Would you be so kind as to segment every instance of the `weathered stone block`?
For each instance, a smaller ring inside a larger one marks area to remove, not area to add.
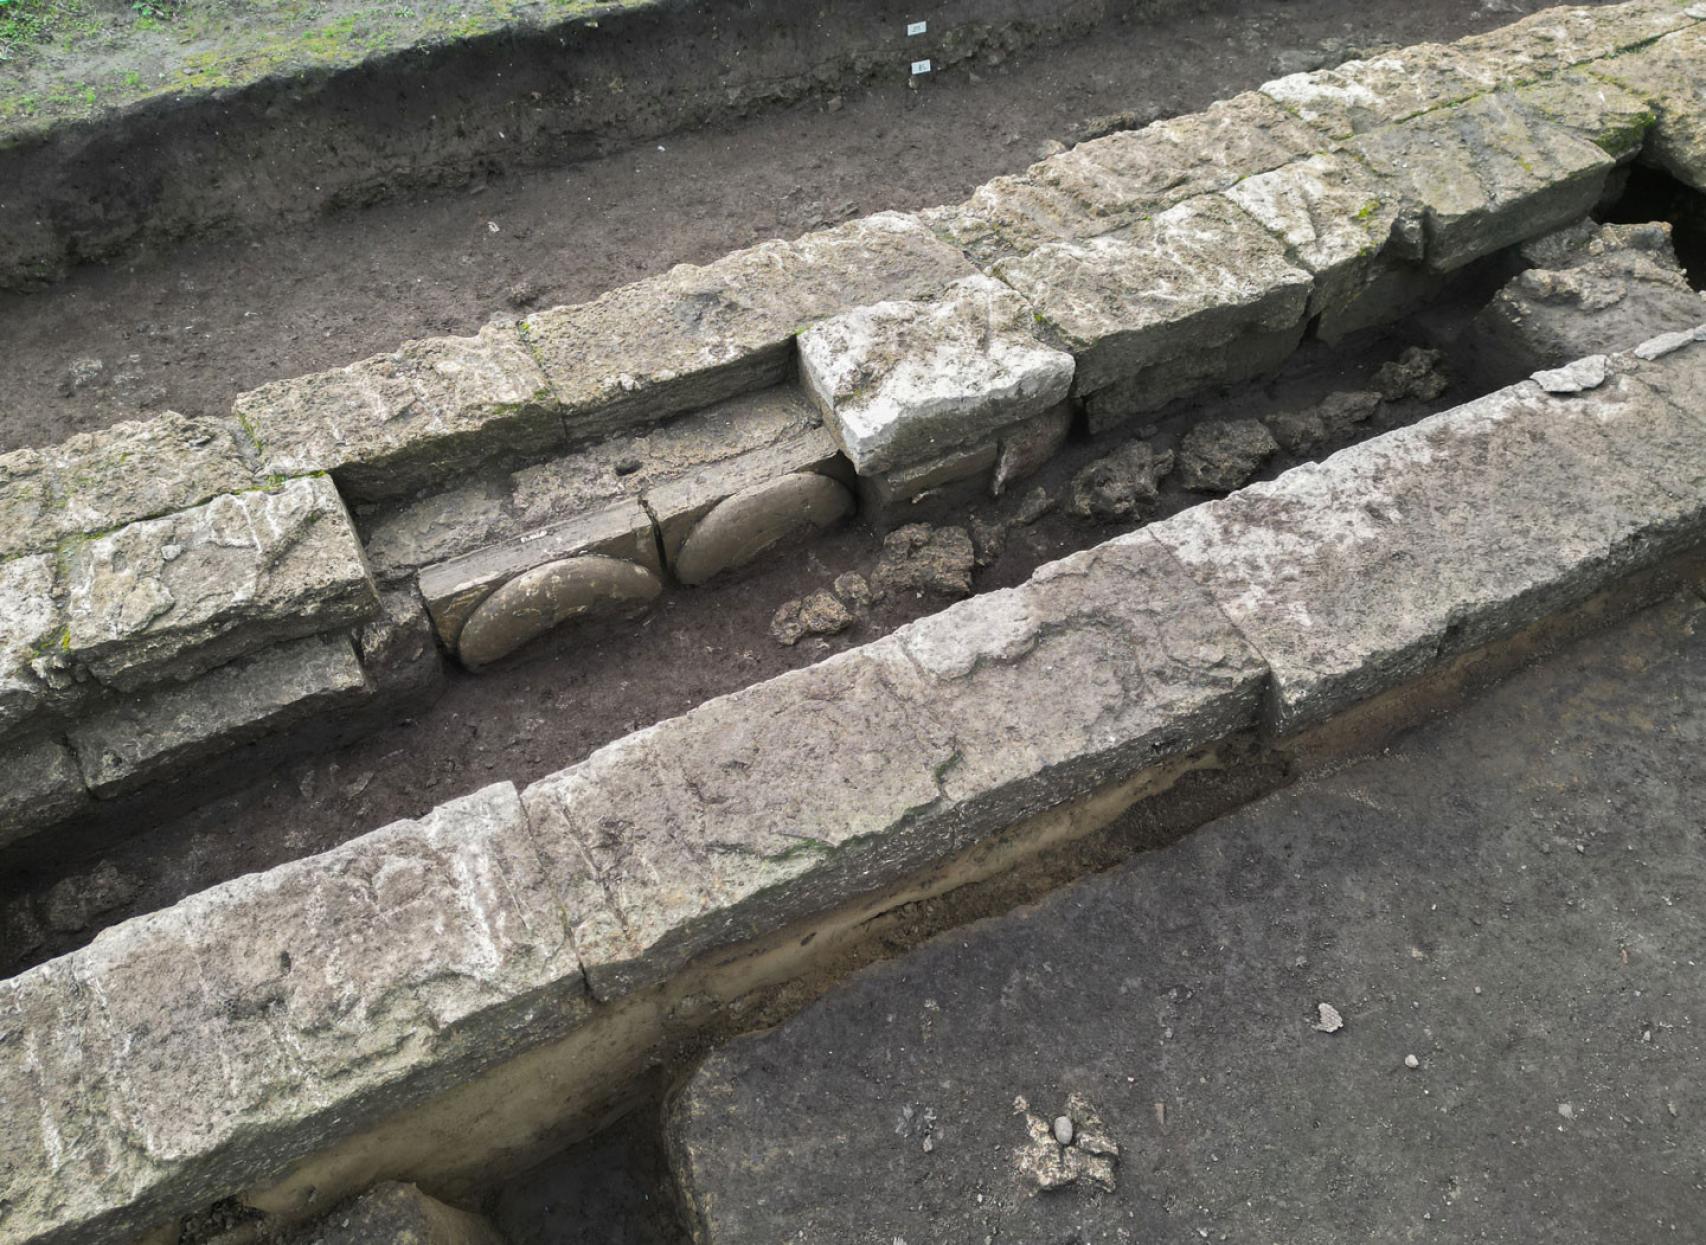
[[[313,717],[368,698],[372,691],[349,638],[341,634],[292,640],[221,666],[190,682],[165,686],[111,704],[73,724],[69,734],[88,788],[99,798],[113,798],[157,780],[180,775],[201,761]]]
[[[311,1232],[315,1245],[504,1245],[503,1239],[485,1219],[445,1204],[423,1194],[415,1185],[386,1181],[325,1217]]]
[[[331,480],[317,477],[291,481],[278,490],[223,495],[208,504],[162,518],[140,521],[101,537],[73,544],[65,553],[68,633],[65,655],[111,686],[127,691],[167,678],[186,678],[276,641],[363,622],[377,611],[377,595],[349,517]]]
[[[590,303],[550,310],[527,320],[528,339],[552,385],[572,439],[587,440],[624,428],[648,423],[787,380],[794,336],[806,324],[884,299],[928,297],[974,270],[964,256],[938,239],[914,217],[888,211],[788,242],[770,242],[736,253],[705,267],[681,265],[660,276],[615,290]]]
[[[1573,66],[1614,56],[1694,23],[1700,19],[1688,12],[1688,0],[1637,0],[1633,3],[1592,6],[1579,5],[1552,7],[1497,29],[1457,40],[1455,47],[1500,69],[1508,81],[1531,81],[1558,74]]]
[[[0,848],[64,820],[91,805],[91,800],[71,751],[56,738],[38,737],[0,745],[0,835]]]
[[[381,590],[379,615],[356,630],[353,636],[361,663],[378,699],[406,711],[409,706],[427,703],[437,695],[445,679],[444,665],[429,616],[416,586]]]
[[[1693,189],[1706,192],[1706,31],[1697,25],[1664,37],[1644,47],[1594,63],[1592,71],[1646,99],[1658,117],[1645,146],[1644,159],[1659,166]]]
[[[1555,77],[1519,88],[1505,94],[1520,108],[1550,124],[1572,132],[1593,143],[1621,164],[1635,160],[1656,122],[1656,115],[1645,99],[1587,70],[1569,70]]]
[[[575,939],[596,995],[611,998],[661,979],[697,954],[729,946],[852,900],[1029,815],[1251,723],[1263,668],[1213,605],[1157,545],[1140,533],[1044,569],[1025,587],[976,598],[863,648],[715,701],[603,748],[585,761],[530,787],[522,797],[576,922]]]
[[[1348,147],[1380,174],[1397,184],[1406,206],[1424,214],[1426,266],[1438,272],[1451,271],[1495,251],[1577,220],[1594,206],[1615,161],[1597,145],[1522,108],[1506,94],[1482,96],[1458,108],[1445,109],[1355,138]]]
[[[861,522],[879,531],[951,508],[954,503],[978,498],[990,491],[1001,450],[1000,444],[993,440],[981,445],[959,448],[928,462],[858,477]]]
[[[1529,624],[1702,535],[1706,528],[1706,428],[1696,391],[1684,412],[1634,376],[1616,376],[1599,389],[1558,398],[1527,382],[1359,445],[1147,528],[1205,586],[1273,669],[1270,718],[1284,732],[1312,723],[1407,681],[1443,659]],[[1661,377],[1686,363],[1645,364]],[[1681,354],[1706,356],[1698,345]]]
[[[419,821],[395,823],[319,856],[225,883],[164,910],[114,926],[79,951],[0,984],[0,1173],[7,1175],[7,1235],[17,1240],[132,1240],[167,1214],[225,1197],[379,1118],[422,1100],[579,1023],[587,1011],[584,986],[556,895],[547,882],[513,786],[504,783],[442,806]]]
[[[426,339],[336,370],[265,385],[238,398],[233,411],[258,443],[265,473],[287,476],[329,471],[352,499],[364,500],[404,495],[493,460],[516,459],[565,447],[562,425],[547,382],[514,323],[492,323],[472,337]]]
[[[1263,85],[1258,90],[1327,137],[1339,140],[1376,130],[1481,94],[1503,85],[1504,77],[1497,63],[1457,47],[1422,43],[1369,59],[1348,61],[1336,68],[1289,75]]]
[[[1242,181],[1225,192],[1232,201],[1285,243],[1294,262],[1308,270],[1315,279],[1307,313],[1312,316],[1347,305],[1362,292],[1376,272],[1399,217],[1400,205],[1396,188],[1371,173],[1365,165],[1340,154],[1312,156]]]
[[[1078,359],[1074,392],[1088,394],[1182,356],[1210,352],[1249,332],[1301,331],[1312,283],[1309,274],[1288,263],[1284,246],[1223,196],[1213,195],[1183,204],[1133,228],[1127,237],[1102,237],[1086,243],[1056,243],[997,266],[997,273],[1030,301],[1048,331]]]
[[[0,561],[0,737],[37,712],[52,695],[54,681],[69,682],[69,675],[61,675],[64,644],[64,613],[54,594],[58,581],[55,560],[45,554]]]
[[[1036,340],[1032,309],[1007,284],[976,275],[951,285],[936,302],[881,302],[820,323],[800,335],[801,381],[823,411],[827,426],[860,475],[866,475],[935,459],[957,447],[989,440],[1002,427],[1035,417],[1066,399],[1075,367],[1071,356]]]
[[[1130,422],[1135,416],[1160,409],[1175,400],[1208,389],[1259,378],[1278,370],[1297,351],[1307,323],[1302,319],[1281,329],[1246,331],[1202,351],[1182,351],[1083,397],[1088,429],[1096,436]]]
[[[563,520],[423,569],[418,578],[419,588],[439,637],[453,649],[473,610],[496,589],[518,575],[542,565],[584,555],[602,555],[631,562],[654,573],[662,573],[651,518],[637,501],[623,501],[596,513]]]
[[[1022,175],[996,178],[979,188],[964,204],[924,214],[933,227],[983,264],[1027,253],[1046,242],[1085,240],[1131,226],[1188,199],[1227,188],[1243,178],[1280,167],[1321,147],[1321,137],[1264,96],[1249,92],[1212,105],[1206,110],[1087,142],[1032,166]]]

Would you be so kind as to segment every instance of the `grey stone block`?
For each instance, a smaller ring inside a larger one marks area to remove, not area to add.
[[[56,596],[58,576],[55,560],[49,555],[31,555],[0,562],[0,738],[39,711],[54,695],[55,683],[68,684],[71,678],[63,665],[65,628],[64,612]]]
[[[16,842],[88,808],[92,802],[71,751],[57,738],[39,737],[0,744],[0,812],[0,847]]]
[[[374,689],[375,699],[402,708],[428,702],[437,696],[445,680],[444,665],[428,613],[416,587],[410,586],[380,591],[380,613],[355,631],[353,636],[362,667]]]
[[[1206,110],[1087,142],[1032,166],[1023,174],[996,178],[978,188],[965,203],[923,214],[930,225],[984,265],[1027,253],[1050,241],[1083,241],[1132,226],[1185,200],[1229,187],[1246,177],[1274,169],[1318,149],[1322,138],[1264,96],[1250,92],[1212,105]]]
[[[425,339],[336,370],[265,385],[237,398],[233,412],[256,440],[266,473],[287,476],[329,471],[353,501],[399,496],[440,482],[495,459],[512,461],[566,447],[561,422],[546,380],[514,323],[493,323],[471,337]]]
[[[563,520],[423,569],[419,576],[419,588],[440,639],[453,649],[465,623],[483,600],[504,583],[533,568],[572,557],[602,555],[628,561],[659,574],[661,570],[651,518],[638,501],[623,501],[596,513]]]
[[[1423,215],[1427,267],[1446,273],[1505,247],[1556,229],[1585,215],[1595,205],[1615,160],[1597,145],[1524,109],[1507,94],[1481,96],[1458,108],[1441,109],[1406,123],[1366,133],[1347,144],[1351,151],[1399,187],[1405,207]]]
[[[1676,0],[1643,0],[1599,6],[1572,5],[1552,7],[1507,25],[1456,41],[1454,47],[1501,70],[1507,81],[1532,81],[1560,74],[1571,67],[1617,55],[1676,30],[1685,29],[1701,19]]]
[[[330,479],[315,477],[290,481],[277,490],[222,495],[210,503],[166,517],[140,521],[109,534],[71,545],[65,554],[68,634],[65,655],[111,687],[128,691],[167,678],[186,678],[276,641],[364,622],[378,612],[377,594],[349,517]]]
[[[860,502],[860,522],[878,531],[950,511],[957,504],[977,500],[990,493],[1002,448],[997,441],[955,450],[942,457],[909,467],[859,477],[857,483]]]
[[[1313,279],[1288,262],[1284,246],[1223,196],[1211,195],[1183,204],[1133,228],[1128,236],[1096,238],[1087,243],[1055,243],[997,266],[997,273],[1029,300],[1050,333],[1077,358],[1075,393],[1088,394],[1185,355],[1202,356],[1247,334],[1301,330]],[[1223,359],[1227,372],[1236,371],[1237,359]],[[1213,360],[1203,370],[1216,371]]]
[[[1007,284],[976,275],[953,284],[934,302],[881,302],[817,324],[800,335],[799,345],[801,381],[823,411],[826,425],[860,474],[867,475],[937,459],[958,447],[986,442],[1002,427],[1038,416],[1066,399],[1075,367],[1071,355],[1038,342],[1031,308]]]
[[[681,264],[664,275],[614,290],[591,303],[546,311],[527,320],[527,338],[551,383],[572,440],[589,440],[783,382],[789,375],[794,334],[811,322],[883,299],[928,297],[973,271],[968,261],[909,215],[887,211],[789,242],[766,242],[702,267]]]
[[[257,482],[234,440],[235,424],[168,412],[147,421],[119,423],[98,431],[78,434],[55,446],[37,450],[20,450],[0,457],[0,558],[16,553],[47,551],[69,536],[103,531],[143,518],[188,508],[219,494],[253,487]]]
[[[1501,86],[1506,77],[1496,60],[1452,46],[1422,43],[1362,60],[1351,60],[1335,68],[1289,75],[1262,85],[1259,91],[1332,140],[1341,140],[1390,126],[1412,117],[1472,98]]]
[[[1276,330],[1250,329],[1202,350],[1183,348],[1168,358],[1141,368],[1132,375],[1084,396],[1083,402],[1089,431],[1096,436],[1130,422],[1135,416],[1160,409],[1175,400],[1213,388],[1255,379],[1275,372],[1287,362],[1300,344],[1307,323],[1301,320]]]
[[[0,984],[0,1171],[8,1174],[6,1233],[13,1241],[134,1240],[169,1215],[228,1196],[378,1119],[463,1083],[478,1072],[577,1025],[587,1013],[584,985],[556,895],[547,882],[513,786],[500,784],[442,806],[418,821],[397,822],[327,853],[211,888],[166,909],[109,928],[82,949]]]
[[[1695,190],[1706,191],[1706,68],[1706,33],[1700,25],[1665,36],[1644,47],[1594,63],[1593,71],[1644,98],[1657,114],[1657,122],[1644,147],[1644,157]]]
[[[1596,145],[1621,164],[1636,159],[1657,120],[1647,100],[1600,77],[1589,68],[1565,71],[1557,76],[1519,88],[1506,94],[1518,107],[1551,124],[1574,133]]]
[[[1029,585],[973,599],[876,643],[717,700],[605,747],[578,765],[532,785],[522,797],[576,922],[575,938],[595,994],[609,999],[663,978],[695,955],[735,944],[855,899],[1016,821],[1253,723],[1263,667],[1203,592],[1148,538],[1140,533],[1042,569]]]
[[[1281,732],[1304,727],[1418,676],[1440,660],[1508,634],[1608,585],[1706,534],[1706,427],[1696,391],[1677,383],[1682,400],[1667,401],[1661,386],[1681,380],[1706,350],[1698,345],[1576,396],[1551,396],[1527,382],[1364,443],[1147,528],[1208,590],[1273,669],[1269,718]]]
[[[372,692],[349,637],[339,634],[288,641],[207,672],[191,682],[156,688],[103,707],[73,724],[68,732],[87,786],[99,798],[110,799],[157,780],[178,776],[206,759],[311,718],[366,699]]]

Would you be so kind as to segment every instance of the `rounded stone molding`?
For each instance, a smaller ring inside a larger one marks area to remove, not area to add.
[[[700,585],[723,571],[743,565],[794,531],[806,526],[823,529],[853,511],[855,503],[847,487],[827,476],[801,472],[781,476],[735,493],[717,504],[696,524],[683,543],[672,568],[682,584]]]
[[[587,555],[550,562],[526,571],[492,592],[472,614],[460,635],[457,651],[464,666],[476,670],[512,653],[522,645],[569,620],[596,614],[617,614],[637,611],[661,592],[663,583],[655,572],[637,564],[609,556]]]

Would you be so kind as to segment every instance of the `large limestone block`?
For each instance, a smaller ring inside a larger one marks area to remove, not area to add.
[[[1458,40],[1453,46],[1502,70],[1507,81],[1540,79],[1561,73],[1573,66],[1613,56],[1700,21],[1700,10],[1688,0],[1637,0],[1633,2],[1598,6],[1577,5],[1553,7],[1493,30]]]
[[[338,634],[292,640],[219,667],[187,683],[173,684],[121,699],[74,723],[69,733],[88,787],[99,798],[113,798],[153,781],[183,774],[201,761],[290,726],[365,699],[372,691],[348,635]]]
[[[72,752],[56,738],[44,736],[0,744],[0,828],[0,847],[13,843],[89,808],[91,801]]]
[[[1647,141],[1643,156],[1695,190],[1706,191],[1706,26],[1698,25],[1670,34],[1642,48],[1595,63],[1592,71],[1646,99],[1657,115],[1657,123]]]
[[[329,471],[353,500],[401,496],[491,461],[541,454],[564,446],[562,425],[546,380],[514,323],[492,323],[472,337],[425,339],[336,370],[267,384],[238,398],[233,411],[257,442],[266,473],[286,476]]]
[[[883,302],[823,322],[802,333],[799,344],[802,381],[824,413],[827,427],[862,476],[935,459],[956,447],[991,440],[1003,427],[1035,417],[1067,398],[1075,366],[1071,355],[1043,344],[1035,337],[1033,310],[1011,287],[980,274],[954,284],[935,302]]]
[[[1129,226],[1194,197],[1228,188],[1243,178],[1277,168],[1320,148],[1322,137],[1265,97],[1252,92],[1214,103],[1206,110],[1087,142],[1032,166],[1022,175],[995,178],[978,189],[963,204],[925,214],[932,226],[983,264],[1026,253],[1049,241],[1082,241]]]
[[[1683,410],[1642,381],[1617,370],[1601,387],[1555,397],[1529,381],[1354,447],[1147,528],[1209,591],[1273,669],[1269,715],[1282,732],[1310,724],[1413,678],[1440,661],[1538,620],[1706,533],[1706,427],[1696,390]],[[1654,376],[1677,375],[1706,349],[1699,345],[1645,367]]]
[[[161,679],[189,677],[272,642],[363,622],[378,612],[377,593],[344,504],[329,479],[316,477],[290,481],[278,490],[226,494],[205,505],[162,518],[136,522],[107,535],[73,544],[65,553],[68,627],[65,656],[90,670],[104,684],[127,691]]]
[[[1399,187],[1406,208],[1423,214],[1426,265],[1435,272],[1449,272],[1505,247],[1556,229],[1586,214],[1598,200],[1615,160],[1596,144],[1525,109],[1507,95],[1496,94],[1363,135],[1348,144],[1350,150]]]
[[[1479,95],[1503,84],[1505,78],[1497,63],[1455,47],[1422,43],[1368,59],[1349,61],[1335,68],[1293,74],[1262,85],[1258,90],[1328,138],[1340,140],[1375,130]]]
[[[1585,69],[1568,71],[1505,93],[1518,107],[1555,126],[1568,130],[1593,143],[1621,164],[1636,159],[1656,122],[1656,115],[1645,99]]]
[[[1209,358],[1212,375],[1214,351],[1248,333],[1301,332],[1312,287],[1311,275],[1289,263],[1285,246],[1223,196],[1214,195],[1187,202],[1133,228],[1127,236],[1098,238],[1086,243],[1055,243],[997,266],[997,275],[1017,289],[1035,308],[1048,334],[1077,358],[1075,393],[1088,394],[1190,353]],[[1235,371],[1239,361],[1228,352],[1226,371]]]
[[[1029,815],[1253,722],[1263,669],[1212,603],[1155,544],[1140,534],[1046,568],[1024,587],[977,598],[863,648],[715,701],[603,748],[579,764],[532,785],[523,797],[576,923],[575,938],[595,995],[611,998],[664,978],[698,954],[724,948],[850,901]]]
[[[217,886],[169,908],[110,928],[85,948],[0,984],[0,1183],[6,1190],[7,1240],[107,1243],[134,1239],[160,1220],[229,1195],[377,1119],[427,1098],[580,1022],[589,1007],[557,897],[547,882],[513,786],[500,784],[442,806],[418,821],[397,822],[327,853]]]
[[[1294,261],[1314,275],[1315,282],[1308,306],[1311,317],[1350,304],[1377,273],[1401,211],[1397,188],[1374,175],[1361,163],[1338,153],[1313,156],[1244,180],[1226,191],[1227,197],[1271,232],[1284,241]]]
[[[55,446],[39,450],[20,450],[0,457],[0,558],[14,553],[46,551],[68,536],[103,531],[140,519],[191,507],[222,493],[253,487],[257,481],[238,448],[230,422],[168,412],[147,421],[119,423],[95,432],[78,434]]]
[[[572,440],[588,440],[620,429],[649,423],[787,380],[794,334],[814,321],[883,299],[927,297],[974,270],[964,256],[935,237],[916,217],[888,211],[788,242],[772,241],[738,252],[707,266],[680,265],[661,276],[617,289],[588,304],[552,309],[527,320],[528,339],[553,388]]]
[[[40,710],[54,696],[54,683],[67,681],[59,677],[64,649],[64,613],[55,593],[58,582],[55,560],[47,555],[33,555],[0,562],[0,737]]]

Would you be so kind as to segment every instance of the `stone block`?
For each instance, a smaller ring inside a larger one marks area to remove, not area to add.
[[[651,518],[638,501],[622,501],[601,511],[556,522],[423,569],[419,575],[419,588],[440,640],[453,649],[468,618],[487,596],[514,577],[540,566],[573,557],[601,555],[633,563],[656,574],[662,573]]]
[[[0,847],[16,842],[87,809],[92,802],[71,751],[57,738],[42,736],[0,744],[0,814]]]
[[[264,385],[237,398],[233,411],[257,443],[265,473],[286,476],[329,471],[352,501],[405,495],[498,459],[512,461],[565,448],[562,424],[549,387],[515,323],[492,323],[470,337],[425,339],[336,370]]]
[[[159,780],[184,774],[202,761],[324,713],[336,711],[367,698],[372,691],[349,637],[340,634],[311,636],[283,643],[216,668],[189,682],[164,686],[106,705],[73,724],[68,733],[88,788],[99,798],[110,799]]]
[[[104,536],[72,544],[64,553],[68,628],[65,655],[109,686],[128,691],[166,678],[183,679],[276,641],[365,622],[378,611],[377,593],[347,512],[330,479],[314,477],[290,481],[277,490],[226,494],[202,506],[157,519],[139,521]]]
[[[353,636],[361,662],[377,699],[406,712],[409,706],[429,703],[441,691],[445,676],[443,662],[428,613],[415,585],[381,591],[379,615],[356,630]]]
[[[920,464],[858,477],[861,522],[879,531],[952,509],[956,503],[968,503],[987,494],[993,487],[994,472],[1001,454],[1000,442],[991,441],[981,445],[957,449],[941,457]]]
[[[69,683],[63,662],[65,623],[63,610],[56,596],[58,577],[55,560],[49,555],[31,555],[0,562],[0,738],[36,713],[53,697],[56,683]]]
[[[228,421],[184,416],[170,411],[150,420],[121,422],[98,431],[78,434],[53,447],[19,450],[0,457],[0,557],[49,550],[67,537],[104,531],[143,518],[188,508],[222,493],[254,487],[257,482],[234,438],[235,425]]]
[[[1658,117],[1644,148],[1643,157],[1697,191],[1706,191],[1706,31],[1699,24],[1659,39],[1649,45],[1594,63],[1592,71],[1645,99]]]
[[[386,1181],[328,1215],[310,1231],[315,1245],[504,1245],[503,1239],[485,1219],[445,1204],[425,1195],[413,1184]]]
[[[8,1178],[6,1233],[13,1240],[133,1240],[169,1214],[231,1195],[379,1119],[418,1103],[578,1024],[588,1012],[584,985],[556,895],[544,874],[514,788],[504,783],[442,806],[420,820],[394,823],[327,853],[222,884],[160,911],[114,926],[77,951],[0,984],[0,1169]]]
[[[1519,629],[1692,542],[1706,532],[1706,427],[1695,391],[1685,411],[1644,382],[1645,370],[1572,396],[1551,396],[1529,381],[1346,450],[1147,528],[1205,586],[1272,668],[1270,719],[1281,732],[1309,725],[1414,678],[1442,660]],[[1656,376],[1678,375],[1705,346],[1642,367]]]
[[[1593,207],[1615,162],[1603,149],[1577,134],[1543,120],[1505,94],[1482,96],[1458,108],[1442,109],[1409,122],[1362,135],[1347,145],[1352,152],[1398,186],[1404,206],[1423,215],[1426,265],[1436,272],[1449,272],[1503,248],[1550,231],[1582,217]]]
[[[1385,252],[1401,210],[1396,188],[1371,173],[1366,166],[1341,154],[1323,154],[1299,160],[1271,172],[1251,177],[1227,190],[1227,197],[1286,244],[1293,261],[1315,277],[1307,314],[1313,317],[1348,305],[1365,289],[1383,263],[1392,262]]]
[[[1183,350],[1083,397],[1088,430],[1096,436],[1124,425],[1138,415],[1156,411],[1174,400],[1211,389],[1255,379],[1275,372],[1287,362],[1300,343],[1307,323],[1302,319],[1282,329],[1245,331],[1202,351]]]
[[[998,442],[999,451],[990,485],[991,494],[999,498],[1010,485],[1027,478],[1042,468],[1063,446],[1071,430],[1074,415],[1071,403],[1061,403],[1040,415],[1003,431]]]
[[[681,265],[660,276],[613,291],[590,303],[546,311],[527,320],[527,337],[551,384],[573,441],[589,440],[784,382],[791,368],[793,335],[812,322],[884,299],[928,297],[973,271],[969,262],[912,216],[887,211],[789,242],[766,242],[704,266]]]
[[[1507,81],[1533,81],[1557,75],[1574,66],[1623,53],[1669,33],[1692,26],[1699,18],[1689,14],[1685,0],[1640,0],[1594,7],[1582,5],[1552,7],[1499,28],[1458,40],[1453,46],[1501,70]]]
[[[825,321],[805,331],[799,339],[801,381],[823,412],[826,425],[859,474],[866,475],[937,459],[956,448],[987,441],[1002,427],[1036,417],[1063,401],[1070,390],[1074,365],[1070,355],[1041,343],[1035,335],[1033,311],[1011,287],[983,275],[955,282],[934,302],[880,302]]]
[[[1262,85],[1258,90],[1331,140],[1342,140],[1392,125],[1496,89],[1505,81],[1500,67],[1488,58],[1452,46],[1422,43],[1363,60],[1351,60],[1335,68],[1289,75]]]
[[[1209,373],[1222,364],[1228,372],[1238,370],[1236,358],[1217,358],[1211,353],[1248,333],[1301,332],[1312,283],[1310,275],[1289,263],[1283,245],[1223,196],[1214,195],[1183,204],[1133,228],[1126,237],[1103,237],[1084,243],[1055,243],[997,266],[997,273],[1031,302],[1048,334],[1078,360],[1074,391],[1086,395],[1188,354],[1210,355]]]
[[[1264,668],[1202,591],[1181,574],[1166,552],[1140,533],[1045,568],[1023,587],[975,598],[864,647],[717,700],[607,746],[577,765],[532,785],[522,797],[575,920],[575,939],[595,995],[609,999],[663,979],[696,955],[728,947],[853,900],[1024,818],[1253,723]]]
[[[1504,93],[1516,106],[1551,125],[1570,131],[1594,144],[1621,164],[1635,160],[1656,122],[1656,115],[1645,99],[1587,70],[1569,70],[1554,77]]]

